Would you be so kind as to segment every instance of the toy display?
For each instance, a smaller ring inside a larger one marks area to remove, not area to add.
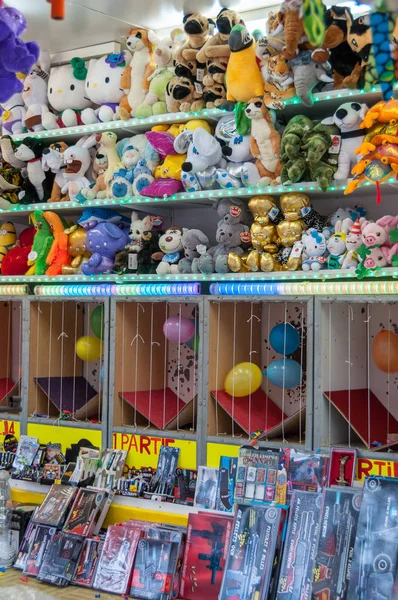
[[[98,521],[106,500],[105,490],[92,489],[88,488],[80,488],[77,493],[63,528],[65,532],[81,536],[90,537],[96,529]]]
[[[348,586],[347,600],[353,600],[359,598],[365,598],[376,594],[389,600],[393,600],[395,593],[395,581],[397,565],[397,531],[395,508],[397,504],[397,486],[398,480],[394,478],[368,477],[365,482],[362,498]]]
[[[288,524],[279,575],[279,582],[276,596],[276,600],[291,600],[304,597],[311,597],[313,574],[316,558],[313,551],[317,546],[320,532],[320,521],[323,498],[322,493],[298,491],[294,490],[292,498]]]
[[[148,491],[148,497],[152,498],[152,499],[164,496],[171,496],[173,492],[177,466],[180,450],[177,448],[162,446],[159,453],[158,465],[156,470],[156,474],[151,481]]]
[[[100,539],[86,538],[84,541],[83,548],[73,578],[73,584],[85,587],[92,587],[97,564],[104,544],[104,540]]]
[[[219,476],[217,490],[216,509],[223,512],[232,512],[233,504],[234,500],[238,459],[225,456],[220,457]]]
[[[332,448],[328,481],[328,485],[335,486],[352,486],[355,478],[355,468],[357,457],[357,453],[356,449]]]
[[[312,599],[319,600],[326,598],[335,598],[339,600],[346,598],[352,563],[361,499],[361,493],[351,488],[347,488],[343,490],[327,489],[325,491],[320,524],[320,531],[318,548],[315,563],[312,587]]]
[[[174,542],[163,541],[151,539],[141,539],[138,544],[132,577],[132,582],[130,592],[130,596],[138,599],[169,600],[172,598],[173,582],[177,565],[178,553],[178,544]]]
[[[219,473],[218,469],[207,467],[199,466],[197,477],[195,497],[194,505],[200,508],[208,510],[216,510],[217,490]]]
[[[26,557],[21,557],[21,561],[24,565],[23,572],[24,574],[36,577],[39,574],[45,553],[57,531],[54,527],[49,527],[42,525],[37,525],[31,533],[29,540],[29,549],[27,550]]]
[[[278,464],[279,460],[279,452],[260,450],[248,447],[242,447],[239,451],[235,488],[235,503],[254,505],[273,501],[275,497]]]
[[[76,495],[77,489],[73,487],[62,485],[54,485],[50,489],[46,497],[34,517],[34,522],[42,525],[46,525],[59,528],[63,526],[67,517],[73,501]]]
[[[41,581],[63,587],[72,581],[77,566],[83,547],[83,539],[79,537],[66,534],[62,532],[57,532],[53,537],[47,547],[41,564],[37,579]]]
[[[278,484],[277,488],[278,502],[284,504],[290,499],[294,490],[298,490],[312,492],[320,492],[328,483],[329,457],[321,454],[313,454],[301,452],[294,449],[284,448],[281,452],[279,460],[279,471],[284,471],[286,485],[283,487]]]

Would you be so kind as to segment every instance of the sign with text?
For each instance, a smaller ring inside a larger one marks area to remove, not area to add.
[[[5,436],[10,434],[15,436],[19,442],[20,436],[20,425],[19,421],[9,420],[0,420],[0,445],[2,448]]]
[[[171,446],[180,448],[180,456],[178,466],[188,469],[196,469],[196,442],[162,437],[130,434],[114,432],[113,435],[113,449],[127,450],[126,466],[130,469],[140,469],[144,467],[157,468],[158,457],[161,446]]]
[[[43,444],[50,443],[61,443],[61,452],[65,453],[66,449],[71,447],[71,444],[75,444],[84,439],[89,441],[94,446],[102,449],[102,432],[99,430],[94,430],[79,428],[65,427],[53,425],[48,425],[33,423],[28,423],[27,428],[27,434],[38,438],[39,443]]]
[[[356,475],[356,480],[360,481],[364,481],[365,477],[371,476],[398,477],[398,462],[380,459],[357,458]]]

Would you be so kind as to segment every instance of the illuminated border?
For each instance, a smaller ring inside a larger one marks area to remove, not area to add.
[[[22,285],[0,285],[0,296],[22,296],[27,294],[28,292],[28,285],[24,285],[20,284]]]
[[[61,296],[72,297],[117,296],[196,296],[201,294],[201,285],[197,282],[190,283],[161,283],[122,285],[103,284],[57,285],[39,285],[34,288],[34,294],[38,296],[48,296],[57,297]]]
[[[376,281],[344,282],[341,281],[337,282],[321,282],[273,283],[214,283],[210,285],[210,295],[233,296],[289,296],[306,295],[314,296],[361,295],[392,295],[398,293],[398,281]]]

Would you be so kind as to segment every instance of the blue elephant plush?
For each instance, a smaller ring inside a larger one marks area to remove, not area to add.
[[[23,86],[21,80],[17,77],[16,73],[28,73],[39,58],[40,49],[36,42],[31,42],[25,43],[18,37],[25,32],[27,26],[26,19],[22,13],[15,8],[2,6],[0,9],[0,103],[6,102],[16,93],[22,92]]]
[[[128,230],[121,229],[112,223],[101,222],[94,227],[88,230],[87,235],[87,248],[92,254],[88,261],[81,266],[82,272],[86,275],[105,273],[111,272],[113,268],[115,259],[115,253],[126,245],[129,241]]]

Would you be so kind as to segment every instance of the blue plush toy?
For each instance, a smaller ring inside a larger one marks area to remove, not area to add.
[[[19,73],[28,73],[39,58],[40,49],[36,42],[31,42],[25,43],[18,37],[25,32],[27,26],[26,19],[22,13],[15,8],[2,6],[0,9],[0,103],[6,102],[16,93],[23,91],[23,84],[16,74]]]
[[[87,235],[87,249],[93,253],[86,263],[82,264],[81,268],[83,273],[87,275],[97,274],[111,272],[114,266],[115,256],[116,252],[125,246],[129,242],[128,229],[123,230],[112,223],[108,223],[103,222],[88,230]]]

